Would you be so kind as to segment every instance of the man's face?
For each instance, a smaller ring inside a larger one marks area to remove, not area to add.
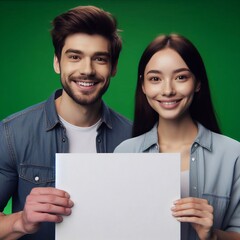
[[[99,101],[109,86],[111,75],[114,75],[114,70],[111,65],[110,44],[107,39],[99,35],[90,35],[82,33],[79,33],[68,36],[66,39],[62,50],[60,62],[55,55],[54,62],[54,70],[61,75],[61,83],[66,94],[78,104],[83,105],[90,105]]]

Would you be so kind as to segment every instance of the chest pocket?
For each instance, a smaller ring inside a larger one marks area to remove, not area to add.
[[[37,185],[43,185],[47,183],[50,183],[55,181],[55,169],[52,167],[39,166],[22,164],[23,165],[20,165],[19,177],[22,179]]]
[[[208,203],[213,206],[214,210],[214,228],[216,228],[220,229],[222,226],[223,221],[229,204],[230,198],[227,197],[217,196],[207,194],[203,194],[203,198],[209,201],[208,202]]]

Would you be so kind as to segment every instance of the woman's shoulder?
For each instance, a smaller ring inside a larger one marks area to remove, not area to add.
[[[229,152],[234,151],[235,154],[240,154],[240,142],[224,134],[217,133],[210,130],[205,127],[199,123],[198,124],[199,132],[197,138],[197,140],[200,144],[208,149],[211,149],[215,151],[222,152]]]
[[[213,144],[221,148],[226,149],[232,150],[236,151],[240,153],[240,142],[226,135],[216,133],[212,132],[213,142]]]
[[[127,153],[140,152],[142,144],[143,143],[145,134],[142,134],[142,135],[132,138],[126,140],[121,143],[115,148],[114,153]]]
[[[147,152],[152,151],[152,147],[157,145],[158,141],[157,130],[157,125],[154,125],[152,129],[149,131],[143,134],[126,140],[119,144],[114,151],[114,152],[125,153],[136,153]]]

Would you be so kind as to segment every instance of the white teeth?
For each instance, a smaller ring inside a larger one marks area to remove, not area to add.
[[[95,83],[85,82],[77,82],[78,85],[86,87],[93,86],[94,84]]]
[[[170,105],[178,103],[176,102],[178,101],[175,101],[171,102],[162,102],[162,104],[166,105]]]

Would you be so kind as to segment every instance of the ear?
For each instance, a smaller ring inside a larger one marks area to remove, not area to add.
[[[117,71],[117,67],[114,67],[111,72],[111,76],[114,77],[116,75]]]
[[[142,84],[142,90],[144,94],[146,94],[145,91],[144,81]]]
[[[53,65],[54,69],[57,74],[60,74],[60,66],[59,61],[56,55],[54,55]]]
[[[196,85],[196,87],[195,92],[199,92],[201,88],[201,82],[199,80]]]
[[[117,63],[113,66],[112,67],[111,72],[111,76],[114,77],[116,75],[117,71]]]

